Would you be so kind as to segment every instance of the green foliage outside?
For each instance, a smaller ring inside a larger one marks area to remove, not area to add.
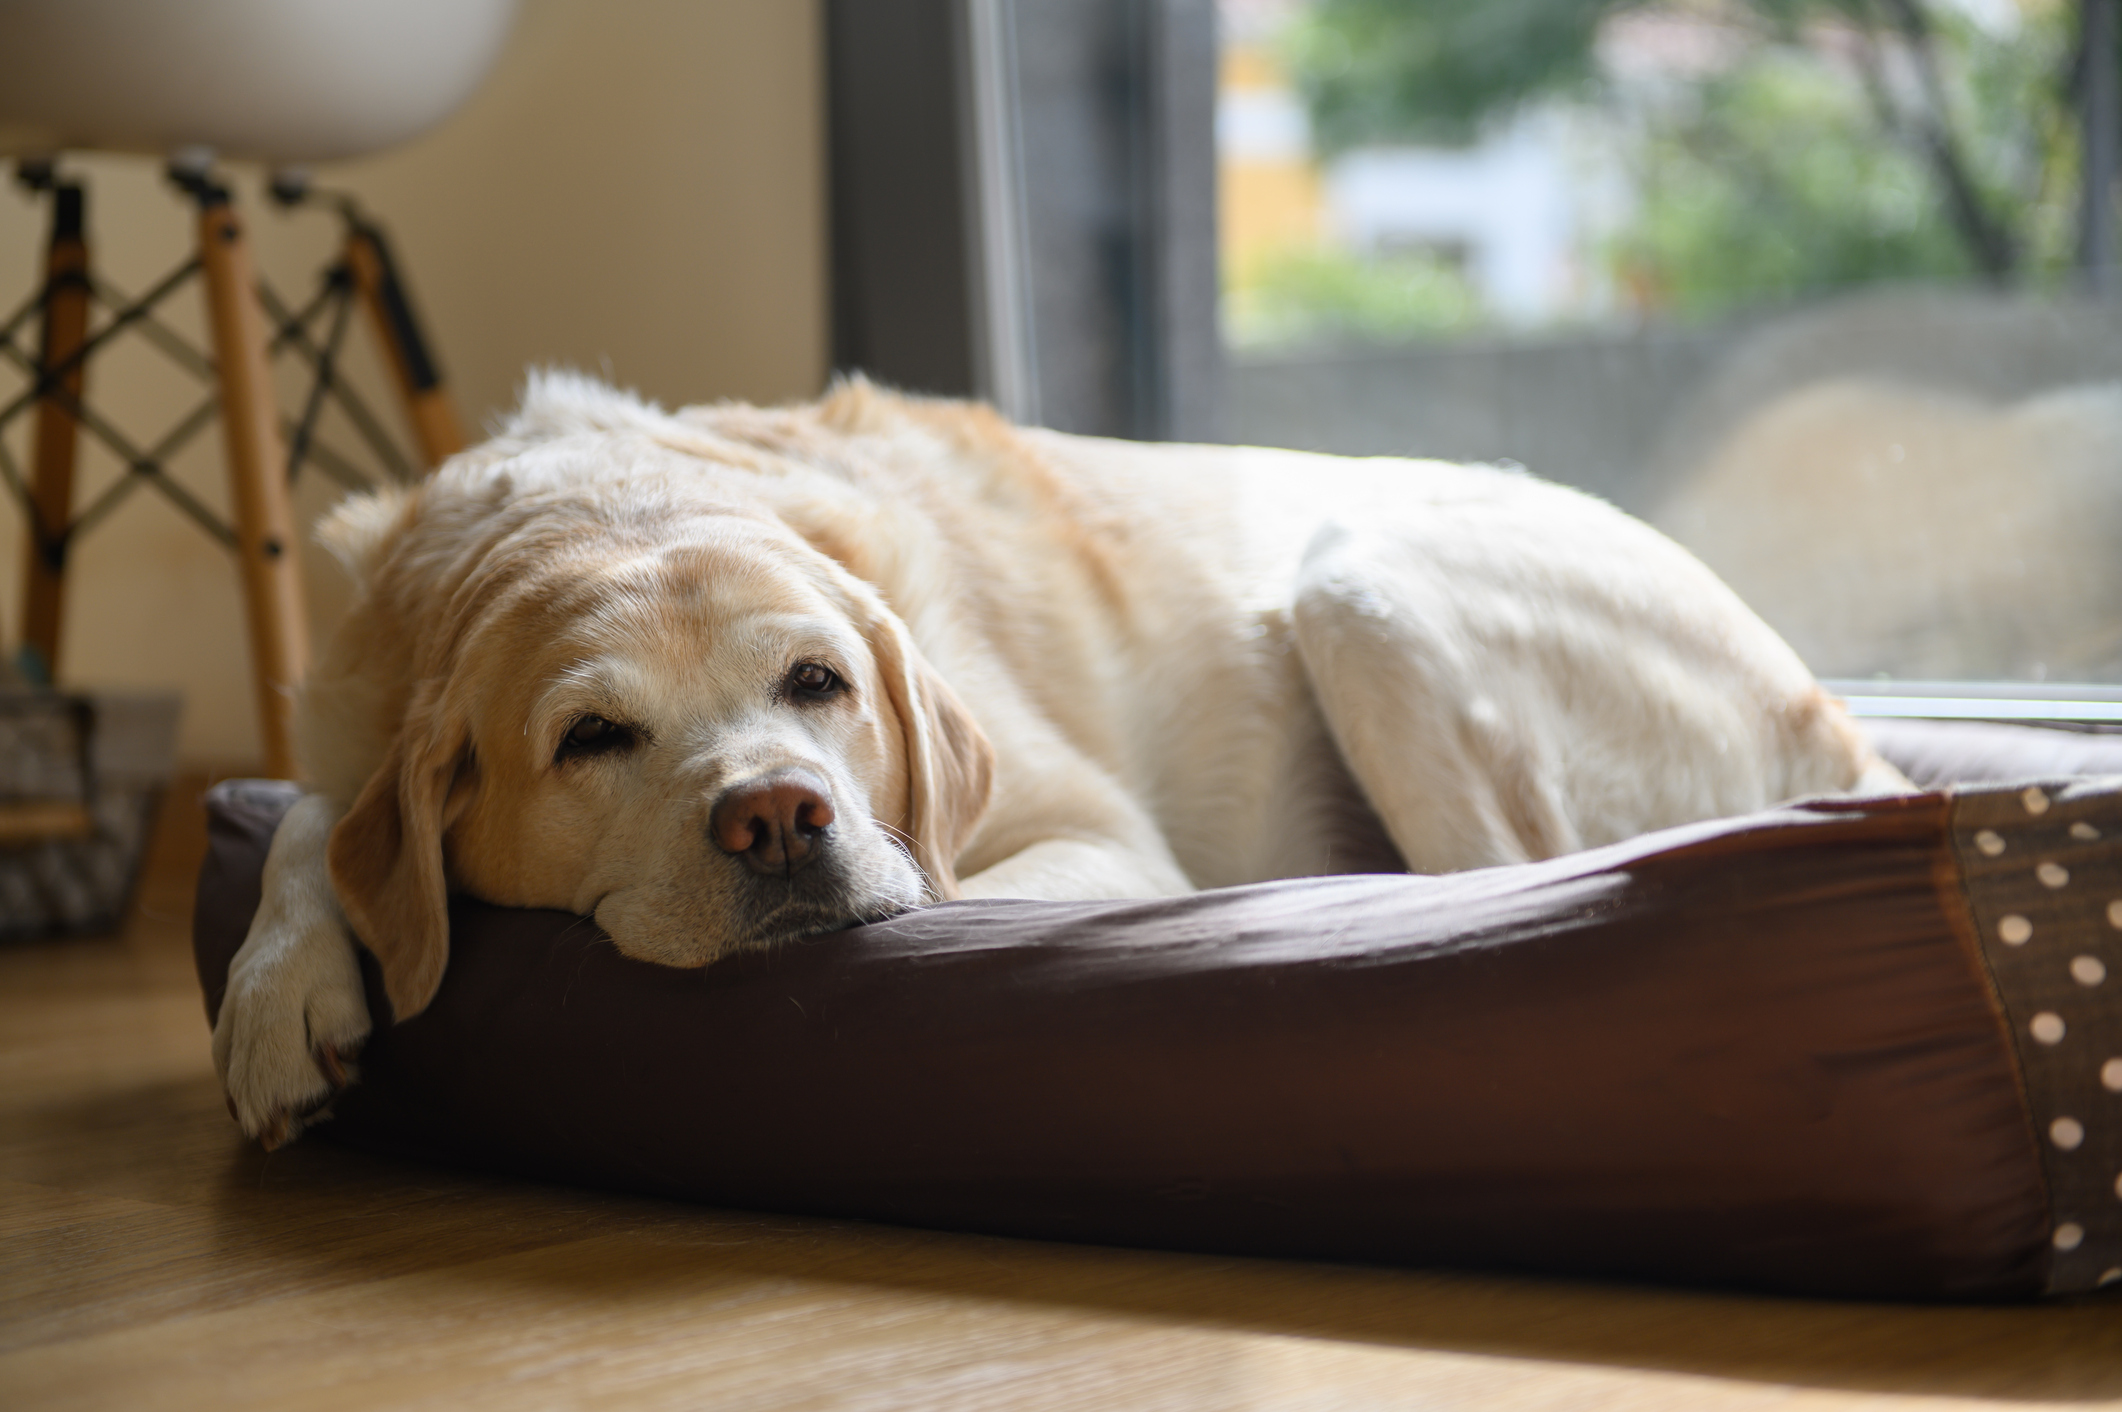
[[[1696,318],[1879,281],[2047,281],[2068,267],[2075,227],[2075,141],[2057,89],[2066,44],[2060,23],[2031,20],[2011,43],[1995,42],[1953,16],[1938,25],[1936,43],[1964,119],[1961,170],[2005,255],[2001,269],[1985,263],[1983,246],[1954,211],[1936,160],[1915,143],[1895,140],[1863,85],[1798,42],[1763,42],[1735,67],[1702,83],[1681,112],[1647,125],[1635,161],[1640,205],[1609,253],[1624,284],[1646,310]]]
[[[1489,117],[1535,97],[1589,92],[1595,87],[1596,67],[1591,49],[1601,20],[1624,4],[1600,0],[1318,0],[1287,36],[1288,57],[1312,118],[1315,138],[1327,152],[1368,143],[1453,144],[1470,140]]]
[[[1608,114],[1622,134],[1637,199],[1632,218],[1605,249],[1583,252],[1609,269],[1626,301],[1642,313],[1697,318],[1888,279],[2049,283],[2068,268],[2077,229],[2074,6],[2025,0],[2017,33],[2000,39],[1938,0],[1703,0],[1688,11],[1745,37],[1732,62],[1664,93],[1622,92],[1600,73],[1593,47],[1602,21],[1641,5],[1615,0],[1319,0],[1286,38],[1287,53],[1322,146],[1462,142],[1533,103],[1575,102]],[[1403,261],[1370,271],[1351,256],[1297,255],[1257,273],[1233,307],[1233,336],[1252,343],[1321,336],[1408,337],[1455,331],[1479,320],[1469,289],[1440,266],[1419,277]]]
[[[1263,263],[1224,303],[1225,337],[1235,347],[1254,348],[1316,342],[1387,341],[1439,336],[1471,329],[1480,323],[1483,311],[1478,293],[1455,264],[1435,255],[1408,254],[1366,259],[1338,250],[1290,250]]]

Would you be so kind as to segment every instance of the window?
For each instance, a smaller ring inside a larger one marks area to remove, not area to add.
[[[1215,252],[1215,12],[1212,0],[827,0],[835,249],[836,362],[915,390],[986,396],[1019,419],[1081,433],[1184,439],[1211,437],[1218,397]]]
[[[1439,0],[1222,0],[1218,117],[1223,335],[1231,362],[1225,433],[1234,439],[1348,452],[1512,459],[1649,517],[1716,567],[1822,673],[1856,695],[1948,697],[1938,711],[1994,712],[1953,682],[2006,683],[2009,695],[2080,699],[2063,714],[2117,715],[2122,672],[2122,307],[2113,290],[2117,51],[2113,0],[1669,0],[1518,0],[1472,7]]]
[[[2115,256],[2119,0],[1023,0],[830,0],[839,361],[917,389],[987,395],[1024,420],[1102,435],[1215,438],[1353,453],[1515,461],[1649,518],[1709,560],[1827,677],[1853,696],[1926,696],[1937,713],[2005,714],[1999,694],[2045,701],[2048,714],[2122,720],[2122,428],[2122,308]]]

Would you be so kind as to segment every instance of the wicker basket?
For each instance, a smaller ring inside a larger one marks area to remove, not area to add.
[[[0,939],[111,931],[122,923],[136,885],[160,797],[172,770],[180,705],[176,696],[83,695],[33,690],[0,690]]]

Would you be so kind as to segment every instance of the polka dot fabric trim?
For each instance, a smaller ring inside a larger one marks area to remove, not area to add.
[[[1954,841],[1972,915],[2017,1051],[2051,1199],[2050,1294],[2076,1293],[2122,1281],[2122,778],[1969,790],[1954,799]]]

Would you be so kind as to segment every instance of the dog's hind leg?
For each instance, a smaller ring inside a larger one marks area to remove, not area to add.
[[[1519,862],[1573,850],[1582,843],[1556,786],[1553,762],[1541,758],[1540,742],[1519,732],[1494,693],[1507,684],[1481,680],[1478,647],[1464,634],[1461,607],[1449,601],[1452,586],[1437,581],[1396,546],[1328,525],[1312,543],[1299,578],[1294,606],[1296,645],[1337,748],[1411,871],[1429,873]]]
[[[1412,870],[1439,871],[1538,858],[1855,785],[1893,789],[1898,777],[1877,769],[1870,747],[1782,641],[1705,567],[1663,536],[1596,500],[1537,482],[1487,473],[1460,494],[1377,515],[1354,527],[1329,522],[1311,541],[1298,575],[1292,614],[1303,665],[1338,748]]]

